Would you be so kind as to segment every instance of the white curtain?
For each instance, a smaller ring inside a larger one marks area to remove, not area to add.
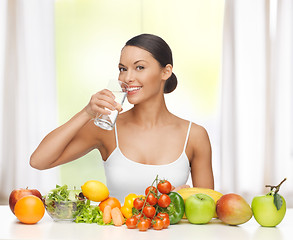
[[[221,192],[233,192],[241,194],[249,201],[256,195],[265,193],[270,190],[264,188],[265,184],[277,185],[286,176],[287,180],[282,186],[280,192],[287,200],[287,204],[293,208],[293,78],[293,2],[289,0],[261,0],[257,1],[251,0],[226,0],[224,27],[223,55],[222,90],[221,148]]]
[[[0,142],[0,195],[3,203],[7,205],[10,192],[15,188],[37,188],[44,194],[57,183],[57,174],[55,169],[44,171],[40,171],[32,169],[29,164],[29,159],[31,154],[45,135],[48,132],[57,126],[57,109],[54,50],[54,0],[1,0],[0,7],[0,92],[0,131],[1,135]]]

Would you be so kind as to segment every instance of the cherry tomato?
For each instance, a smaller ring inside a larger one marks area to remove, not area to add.
[[[162,221],[161,219],[157,217],[154,219],[153,226],[152,224],[153,229],[158,230],[162,230],[164,227],[163,219]]]
[[[128,218],[126,221],[126,224],[127,228],[131,229],[135,229],[138,221],[139,220],[135,217],[130,217],[132,218]]]
[[[146,231],[149,227],[150,224],[149,224],[148,220],[141,218],[137,225],[137,227],[139,230],[140,231]]]
[[[169,224],[170,226],[170,221],[169,217],[163,217],[162,222],[163,220],[163,228],[168,228]]]
[[[154,205],[157,203],[157,199],[154,194],[150,193],[149,194],[146,201],[151,205],[153,206]]]
[[[159,212],[157,215],[157,217],[162,218],[166,217],[169,218],[169,214],[167,213]]]
[[[141,219],[145,220],[148,224],[148,228],[152,227],[151,226],[152,221],[151,220],[150,218],[142,217]]]
[[[160,218],[163,222],[164,224],[164,228],[168,228],[168,227],[170,224],[169,214],[167,213],[163,213],[161,212],[157,214],[156,218]]]
[[[171,183],[169,181],[165,180],[161,180],[158,184],[157,187],[160,193],[164,194],[168,194],[171,191],[172,187]]]
[[[147,195],[149,192],[149,191],[154,194],[157,195],[157,188],[153,186],[148,186],[150,187],[146,188],[145,193],[146,197]]]
[[[138,211],[139,210],[143,207],[144,203],[144,200],[141,198],[136,198],[133,202],[134,209],[135,207]]]
[[[163,208],[165,208],[169,206],[171,202],[171,201],[170,197],[166,194],[162,194],[159,199],[158,201],[158,205]]]
[[[156,211],[155,207],[151,206],[145,206],[143,210],[143,214],[148,218],[152,218],[151,219],[155,216],[156,212]]]
[[[142,213],[131,216],[134,217],[138,220],[144,215],[140,214]]]

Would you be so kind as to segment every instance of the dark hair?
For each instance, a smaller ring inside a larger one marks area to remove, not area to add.
[[[149,34],[142,34],[132,38],[126,42],[125,46],[135,46],[143,49],[151,53],[153,57],[157,60],[162,67],[164,67],[168,64],[171,64],[173,67],[173,63],[172,52],[168,44],[161,38],[155,35]],[[172,71],[172,75],[166,80],[164,88],[164,93],[169,93],[176,89],[177,83],[177,78],[173,72]]]

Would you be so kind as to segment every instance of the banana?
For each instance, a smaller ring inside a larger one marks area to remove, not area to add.
[[[216,203],[221,196],[223,196],[223,194],[217,191],[211,189],[203,188],[198,188],[192,187],[194,188],[183,188],[177,191],[182,197],[184,201],[185,202],[188,197],[194,194],[201,193],[207,194],[208,195],[214,199],[215,203]],[[216,212],[214,217],[217,218],[217,215]],[[185,214],[183,218],[187,218],[185,216]]]

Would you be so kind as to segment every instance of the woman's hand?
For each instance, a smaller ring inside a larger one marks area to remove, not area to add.
[[[109,110],[113,111],[114,110],[122,111],[122,107],[120,103],[115,102],[115,97],[113,93],[109,90],[105,89],[100,91],[93,95],[92,96],[89,103],[88,104],[85,108],[86,112],[92,117],[96,117],[97,114],[102,114],[107,115],[111,114]]]

